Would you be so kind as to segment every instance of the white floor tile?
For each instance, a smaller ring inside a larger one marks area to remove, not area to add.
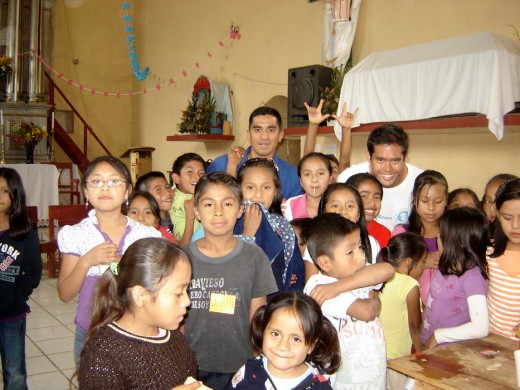
[[[30,341],[26,341],[26,358],[39,356],[43,356],[43,352],[32,342]]]
[[[74,350],[74,336],[69,337],[51,340],[37,341],[36,340],[35,345],[39,347],[44,353],[48,355],[50,354],[54,354],[62,352],[70,352]]]
[[[61,353],[48,355],[48,358],[61,370],[70,369],[74,369],[75,367],[73,352],[65,352]]]
[[[30,316],[27,319],[27,329],[33,329],[49,327],[62,325],[62,323],[56,318],[50,315],[45,316],[37,317],[34,318]]]
[[[77,302],[71,302],[67,303],[63,303],[59,305],[45,307],[45,310],[49,313],[53,315],[63,314],[70,313],[75,313],[77,309]]]
[[[31,307],[30,312],[27,317],[28,321],[31,318],[46,316],[50,315],[49,314],[49,312],[44,308],[37,306],[39,307],[34,307],[30,305],[29,306]]]
[[[69,380],[72,376],[76,371],[75,367],[74,369],[68,369],[62,370],[62,372]],[[72,388],[76,388],[80,387],[78,385],[77,376],[73,379],[72,384],[75,386]]]
[[[29,389],[34,390],[50,390],[48,389],[57,390],[69,390],[69,383],[67,378],[63,374],[58,371],[54,372],[35,375],[28,376],[28,385]]]
[[[60,314],[54,315],[54,318],[63,324],[68,326],[69,325],[74,325],[74,321],[76,313],[74,312],[70,313]]]
[[[55,306],[63,304],[63,300],[62,302],[56,293],[56,289],[55,292],[53,296],[47,296],[41,297],[32,295],[32,299],[42,307]]]
[[[73,333],[63,325],[55,326],[33,329],[28,329],[27,332],[28,337],[34,342],[37,341],[56,339],[58,339],[69,336],[73,336]]]
[[[40,356],[36,357],[26,358],[26,363],[28,376],[38,374],[44,373],[53,372],[58,370],[56,366],[45,356]]]

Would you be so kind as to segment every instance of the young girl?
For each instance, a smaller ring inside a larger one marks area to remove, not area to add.
[[[450,192],[448,197],[447,208],[449,210],[460,207],[469,207],[477,209],[482,210],[480,202],[475,192],[468,188],[459,188]]]
[[[495,202],[496,192],[499,186],[506,181],[517,179],[517,177],[511,174],[504,173],[502,174],[498,174],[494,176],[490,179],[486,185],[484,194],[482,200],[482,207],[486,215],[486,219],[491,226],[491,233],[494,234],[494,224],[497,214],[497,210],[495,206]]]
[[[440,221],[440,239],[443,247],[439,262],[439,271],[433,277],[428,297],[425,305],[423,326],[421,340],[426,349],[430,349],[441,343],[485,337],[489,331],[489,321],[486,297],[487,286],[486,282],[487,276],[486,249],[489,238],[489,230],[484,215],[480,211],[470,208],[459,208],[447,211]]]
[[[173,243],[177,243],[170,226],[165,226],[160,223],[161,217],[159,206],[155,198],[151,193],[144,191],[133,191],[130,196],[128,201],[129,201],[127,216],[134,220],[145,225],[154,227],[161,232],[162,237]]]
[[[253,317],[250,334],[251,346],[257,357],[249,360],[235,375],[232,381],[232,388],[239,389],[276,389],[280,390],[301,389],[332,389],[329,380],[323,375],[336,373],[340,365],[340,355],[338,338],[336,331],[328,319],[324,317],[319,306],[314,299],[297,292],[284,292],[277,295],[265,306],[259,308]]]
[[[388,359],[409,355],[413,347],[417,353],[423,350],[420,338],[422,323],[418,280],[424,270],[427,251],[426,245],[419,235],[410,232],[406,232],[392,238],[386,248],[381,249],[378,258],[378,262],[387,262],[393,266],[395,271],[394,277],[386,282],[380,294],[382,309],[379,317],[384,330]]]
[[[27,377],[25,355],[26,316],[30,311],[27,301],[32,292],[39,284],[42,272],[42,265],[39,247],[39,239],[36,229],[32,226],[27,209],[25,191],[18,172],[10,168],[0,167],[0,236],[2,244],[0,248],[0,292],[2,299],[0,307],[0,350],[2,362],[3,385],[5,389],[27,389]]]
[[[495,226],[495,232],[494,253],[488,257],[489,286],[488,293],[488,303],[490,315],[490,332],[516,339],[520,338],[519,330],[520,314],[520,179],[514,179],[501,185],[496,193],[497,222]]]
[[[353,175],[345,183],[350,185],[357,189],[363,201],[364,214],[367,225],[367,232],[377,240],[381,248],[386,247],[391,236],[391,232],[386,227],[375,220],[380,211],[383,194],[383,187],[376,177],[368,173],[361,173]]]
[[[234,233],[255,237],[255,243],[262,248],[269,258],[278,287],[280,291],[294,290],[303,291],[305,280],[304,268],[295,233],[289,222],[281,214],[281,187],[277,169],[272,160],[261,158],[254,158],[247,161],[238,171],[237,178],[241,186],[246,207],[244,214],[237,222]]]
[[[172,243],[158,238],[147,238],[135,241],[127,250],[119,263],[113,262],[108,270],[101,276],[94,294],[93,313],[88,336],[88,340],[81,354],[81,363],[79,371],[79,386],[83,389],[113,389],[128,388],[171,389],[175,386],[182,385],[188,377],[196,375],[196,361],[195,356],[186,340],[178,330],[190,303],[187,291],[191,275],[191,266],[188,257]],[[189,388],[196,388],[201,384],[197,383]]]
[[[298,164],[298,175],[300,178],[300,182],[305,192],[304,194],[288,199],[284,205],[284,217],[290,221],[296,218],[300,218],[315,217],[318,213],[319,202],[329,183],[332,172],[332,167],[329,159],[323,153],[312,152],[303,157]]]
[[[396,235],[405,231],[409,231],[420,235],[424,240],[428,248],[428,253],[426,261],[426,267],[419,281],[422,303],[426,304],[431,281],[438,268],[438,263],[440,254],[438,245],[439,227],[439,221],[446,209],[448,193],[448,184],[446,178],[439,172],[431,170],[426,170],[416,177],[412,194],[412,207],[407,225],[397,225],[392,234]]]
[[[102,274],[108,267],[111,262],[118,261],[128,246],[139,238],[150,237],[158,237],[162,236],[155,228],[142,225],[125,216],[121,211],[122,205],[126,204],[131,188],[131,178],[129,170],[124,163],[112,156],[101,156],[92,161],[86,169],[81,183],[86,203],[91,203],[93,207],[86,218],[76,225],[63,227],[58,234],[58,245],[62,256],[57,288],[60,299],[66,302],[70,301],[79,294],[78,306],[75,319],[76,329],[74,348],[75,362],[79,365],[79,356],[84,344],[86,333],[89,328],[91,315],[90,309],[94,287]]]

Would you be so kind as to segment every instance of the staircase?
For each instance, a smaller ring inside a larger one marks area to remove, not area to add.
[[[55,103],[55,93],[57,92],[68,106],[73,115],[80,120],[83,125],[83,148],[81,149],[65,130],[61,124],[54,118],[54,124],[51,123],[51,117],[48,118],[48,129],[54,129],[54,139],[72,161],[83,172],[89,164],[88,153],[88,142],[89,138],[93,138],[104,151],[107,155],[111,155],[110,151],[106,147],[69,100],[46,71],[45,75],[49,82],[49,103],[54,113],[56,108]],[[77,130],[80,126],[75,125],[73,129]]]

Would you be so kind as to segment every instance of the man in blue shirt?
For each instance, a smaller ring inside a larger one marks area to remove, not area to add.
[[[297,170],[294,166],[280,158],[276,152],[276,148],[283,138],[284,134],[281,128],[282,121],[280,113],[276,109],[268,107],[259,107],[252,112],[249,118],[249,138],[251,145],[245,151],[239,147],[235,147],[231,148],[228,154],[217,157],[206,169],[206,173],[218,171],[224,171],[236,177],[237,171],[248,159],[255,158],[265,158],[272,159],[277,165],[281,182],[281,190],[283,198],[286,199],[302,194],[303,190],[300,183]]]

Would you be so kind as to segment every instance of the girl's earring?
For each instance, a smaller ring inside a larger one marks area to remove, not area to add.
[[[125,204],[127,208],[129,204],[129,200],[127,199],[125,199]]]
[[[89,203],[88,198],[86,198],[85,203],[85,209],[88,209]]]

